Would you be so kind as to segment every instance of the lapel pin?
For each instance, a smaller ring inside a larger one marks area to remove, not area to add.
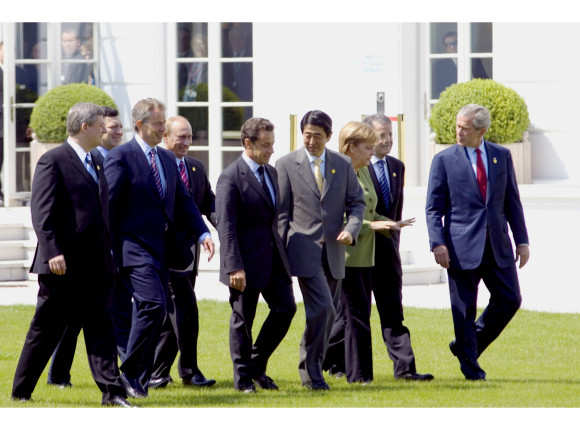
[[[196,170],[196,168],[194,167],[192,167],[192,171],[195,172]]]
[[[495,156],[493,159],[493,163],[496,164],[497,164],[497,159]]]
[[[98,171],[99,169],[100,171],[100,166],[99,165],[96,166]]]
[[[397,176],[396,172],[393,172],[393,177],[396,177]]]
[[[336,172],[335,169],[332,169],[331,172],[333,174],[337,173]]]

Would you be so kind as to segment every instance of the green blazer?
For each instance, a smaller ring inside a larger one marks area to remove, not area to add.
[[[370,228],[372,221],[384,220],[391,221],[390,219],[376,212],[376,208],[378,200],[370,174],[367,167],[358,169],[357,176],[362,189],[366,206],[361,229],[355,246],[346,247],[346,259],[345,263],[346,267],[370,267],[374,266],[375,246],[375,231]],[[385,237],[390,237],[392,233],[390,230],[380,231]]]

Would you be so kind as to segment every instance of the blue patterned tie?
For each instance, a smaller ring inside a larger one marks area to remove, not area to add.
[[[96,181],[94,182],[98,182],[98,178],[95,171],[92,163],[92,159],[90,153],[87,153],[85,158],[86,168],[89,173],[93,178]]]
[[[390,205],[390,190],[389,185],[386,174],[385,160],[378,160],[379,168],[379,182],[382,194],[383,194],[385,207],[388,209]]]
[[[160,195],[163,200],[164,196],[163,189],[159,172],[156,161],[156,151],[157,150],[153,149],[150,151],[151,165],[151,166],[155,182],[160,194]]]

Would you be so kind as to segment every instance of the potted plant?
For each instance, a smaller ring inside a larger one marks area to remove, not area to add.
[[[456,116],[458,111],[467,104],[473,103],[484,106],[491,112],[491,126],[483,138],[506,147],[511,151],[518,183],[531,183],[531,165],[530,144],[527,131],[530,122],[527,107],[524,100],[512,89],[490,79],[475,79],[468,82],[451,85],[441,93],[439,101],[433,106],[429,123],[433,131],[432,137],[434,141],[432,155],[456,142],[455,133]]]
[[[29,125],[32,130],[31,155],[31,174],[33,174],[38,160],[46,151],[64,142],[68,135],[66,131],[68,111],[75,104],[81,102],[89,102],[104,106],[118,108],[112,98],[100,88],[84,83],[74,83],[55,87],[47,92],[37,100],[31,114]]]

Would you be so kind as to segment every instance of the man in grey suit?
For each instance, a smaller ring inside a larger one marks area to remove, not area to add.
[[[302,384],[311,389],[329,390],[322,373],[322,366],[340,295],[340,280],[344,278],[345,268],[345,246],[354,244],[361,228],[365,205],[363,194],[349,158],[337,152],[326,149],[326,144],[332,136],[332,122],[329,116],[321,111],[309,111],[301,120],[304,147],[292,152],[276,162],[280,192],[279,232],[286,247],[292,275],[297,276],[305,304],[306,322],[304,334],[301,341],[299,370]]]

